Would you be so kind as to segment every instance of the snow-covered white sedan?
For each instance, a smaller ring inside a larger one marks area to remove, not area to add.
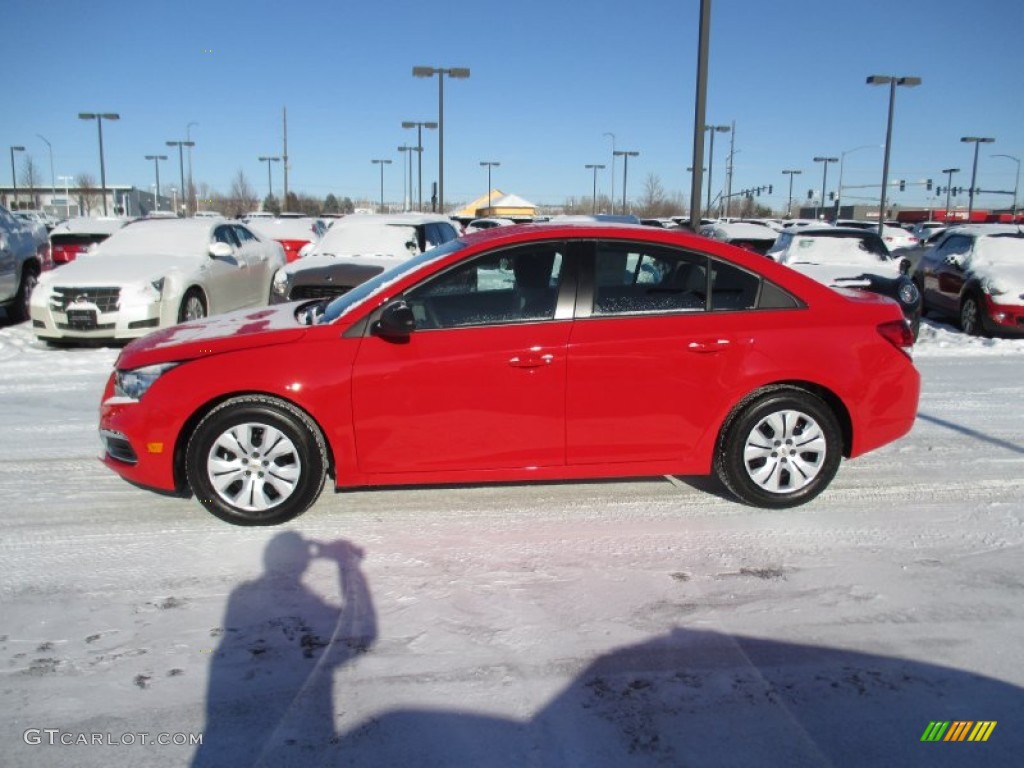
[[[85,254],[60,269],[44,275],[32,296],[30,311],[32,327],[38,338],[51,342],[130,339],[142,336],[154,329],[238,309],[267,305],[274,273],[286,263],[283,248],[276,242],[261,237],[239,222],[202,218],[198,219],[145,219],[132,222],[106,239],[91,253]]]
[[[876,232],[852,227],[820,226],[809,226],[784,230],[764,255],[833,288],[855,288],[881,294],[894,300],[900,305],[916,339],[921,319],[921,294],[907,273],[910,264],[907,260],[893,257],[886,245]]]

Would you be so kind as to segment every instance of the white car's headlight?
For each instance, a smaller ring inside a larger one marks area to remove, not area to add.
[[[283,269],[277,271],[274,276],[272,288],[275,293],[280,296],[285,297],[288,295],[289,283],[289,275]]]
[[[169,370],[175,367],[179,363],[166,363],[128,370],[118,370],[115,375],[114,387],[116,396],[139,400],[159,377]]]

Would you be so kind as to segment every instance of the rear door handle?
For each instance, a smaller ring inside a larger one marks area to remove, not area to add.
[[[687,346],[688,351],[696,353],[713,353],[721,351],[729,347],[730,339],[702,339],[690,341]]]
[[[513,367],[528,368],[533,368],[552,364],[554,357],[552,354],[532,355],[513,356],[509,361],[509,365]]]

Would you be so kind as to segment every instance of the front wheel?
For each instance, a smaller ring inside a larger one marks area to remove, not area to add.
[[[985,332],[982,313],[981,306],[976,296],[972,294],[965,297],[961,305],[960,316],[960,325],[963,332],[969,335],[981,336]]]
[[[219,405],[204,417],[189,440],[186,452],[186,468],[189,485],[203,506],[215,516],[235,525],[276,525],[297,517],[316,501],[324,485],[328,461],[326,445],[318,427],[306,414],[286,402],[265,396],[237,397]]]
[[[810,501],[827,487],[837,472],[841,460],[842,437],[835,415],[820,398],[800,390],[787,389],[766,393],[740,405],[720,435],[715,457],[715,471],[719,478],[734,495],[747,504],[769,508],[787,508]]]
[[[183,299],[179,309],[178,318],[179,323],[195,321],[206,317],[207,313],[207,309],[205,301],[201,293],[196,289],[191,289],[186,294]]]

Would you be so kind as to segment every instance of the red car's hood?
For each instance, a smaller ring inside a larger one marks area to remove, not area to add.
[[[238,311],[178,325],[156,331],[132,342],[123,349],[117,361],[118,369],[131,369],[154,364],[187,360],[237,350],[292,342],[302,337],[307,331],[295,318],[293,304]]]

